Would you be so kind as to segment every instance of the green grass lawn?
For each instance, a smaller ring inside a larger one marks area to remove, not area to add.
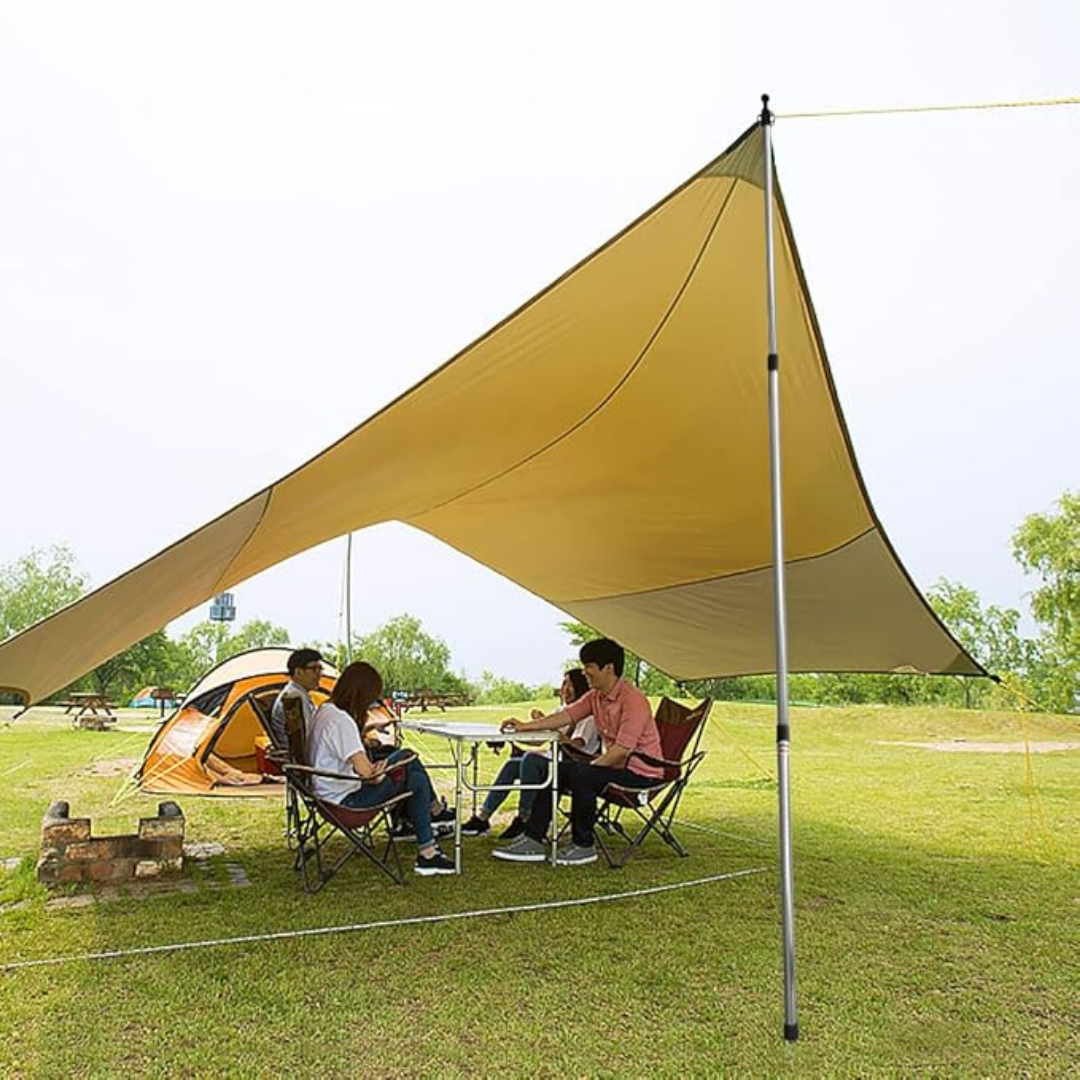
[[[504,864],[490,858],[493,839],[468,840],[462,878],[411,879],[400,889],[355,859],[315,897],[299,891],[282,837],[282,808],[276,800],[183,800],[188,840],[217,841],[227,849],[206,867],[187,865],[188,892],[51,910],[33,877],[41,818],[51,800],[68,799],[74,816],[92,816],[95,835],[133,831],[137,817],[155,813],[157,796],[117,797],[125,762],[140,757],[153,725],[147,713],[139,731],[77,732],[59,714],[39,709],[0,731],[0,856],[28,860],[0,877],[0,963],[607,895],[760,867],[764,873],[598,904],[0,971],[0,1074],[7,1076],[497,1076],[1068,1076],[1080,1071],[1080,753],[947,752],[901,745],[906,742],[1014,743],[1030,739],[1080,742],[1076,719],[926,709],[794,709],[791,761],[801,1042],[783,1044],[772,709],[720,702],[706,732],[707,757],[683,803],[685,860],[654,841],[622,871]],[[246,872],[248,887],[232,886],[229,864]],[[421,742],[422,756],[438,757],[437,741]],[[497,718],[499,713],[456,710],[455,716]]]

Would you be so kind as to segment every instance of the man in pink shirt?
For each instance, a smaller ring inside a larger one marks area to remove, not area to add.
[[[591,689],[579,699],[553,713],[528,722],[508,718],[502,725],[502,731],[555,730],[593,715],[601,740],[601,754],[587,761],[561,760],[558,769],[559,789],[571,792],[572,844],[558,853],[557,862],[562,865],[583,865],[597,861],[594,833],[598,795],[609,782],[632,787],[651,787],[664,771],[649,761],[662,758],[660,739],[647,698],[639,689],[623,680],[624,648],[608,638],[585,642],[578,654]],[[495,857],[509,861],[538,863],[547,857],[545,842],[552,811],[551,799],[542,795],[534,801],[526,831],[512,843],[493,851]]]

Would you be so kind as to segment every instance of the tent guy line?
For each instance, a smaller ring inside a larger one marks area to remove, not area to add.
[[[573,899],[388,920],[212,939],[61,956],[11,962],[0,965],[0,972],[86,961],[116,959],[184,951],[228,945],[248,944],[371,930],[557,909],[630,899],[746,877],[767,872],[768,867],[756,867],[685,881],[611,894],[603,894]]]
[[[999,102],[965,103],[913,106],[873,107],[780,113],[773,114],[779,120],[871,116],[884,115],[908,115],[932,113],[1071,106],[1080,105],[1080,96],[1058,98]]]

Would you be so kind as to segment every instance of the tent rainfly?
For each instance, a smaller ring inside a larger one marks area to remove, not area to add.
[[[763,133],[756,124],[721,156],[477,341],[306,464],[123,575],[0,645],[0,684],[34,703],[214,595],[312,546],[376,523],[395,519],[427,532],[619,641],[677,679],[774,670],[767,389],[761,368],[767,345],[763,242]],[[790,670],[986,674],[939,622],[902,567],[869,503],[846,432],[787,215],[777,186],[775,287],[782,379],[785,555]]]

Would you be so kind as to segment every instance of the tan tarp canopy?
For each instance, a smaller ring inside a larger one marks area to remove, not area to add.
[[[768,456],[762,134],[755,126],[730,149],[587,259],[438,370],[307,464],[126,574],[0,646],[0,683],[39,700],[206,599],[307,548],[376,523],[396,519],[426,531],[628,646],[677,678],[770,671],[774,668]],[[979,674],[981,670],[939,623],[900,565],[869,505],[842,420],[790,227],[778,194],[777,289],[783,447],[790,667],[802,671],[913,671]]]

